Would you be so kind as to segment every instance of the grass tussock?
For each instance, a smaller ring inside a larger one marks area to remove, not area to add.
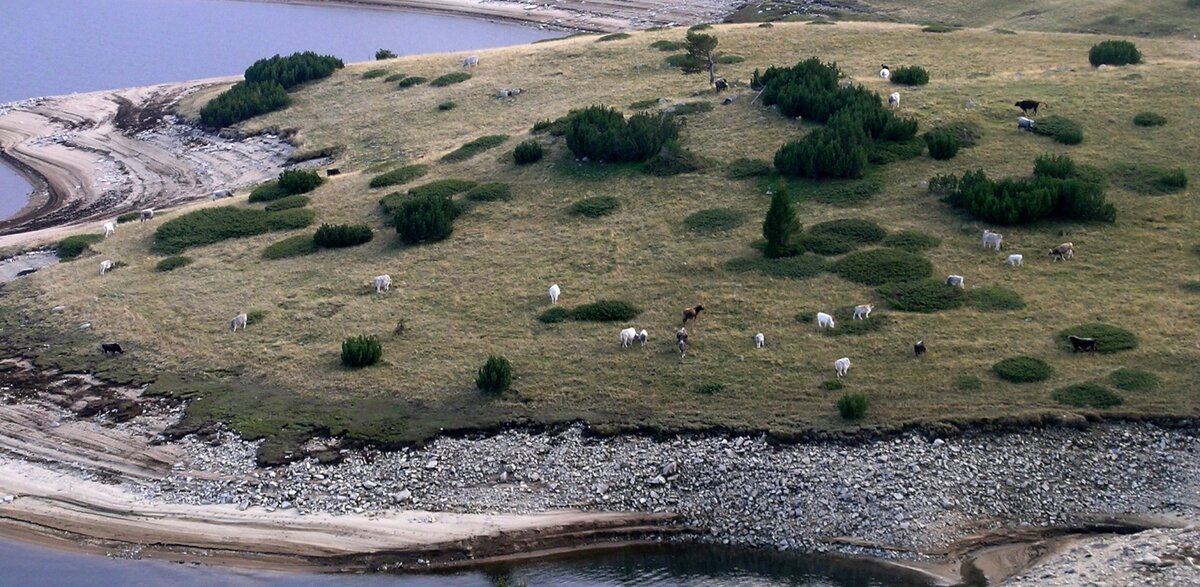
[[[1142,392],[1152,391],[1160,387],[1161,381],[1158,376],[1146,370],[1134,368],[1121,368],[1110,373],[1109,379],[1113,386],[1123,391]]]
[[[1007,358],[1002,360],[993,365],[992,370],[1001,379],[1015,383],[1030,383],[1048,380],[1053,374],[1053,369],[1044,361],[1034,357],[1023,356]]]
[[[728,208],[715,208],[699,211],[690,215],[684,219],[684,227],[690,232],[705,235],[717,234],[735,229],[745,223],[747,215],[739,210]]]
[[[498,147],[508,140],[508,135],[487,135],[471,141],[467,143],[455,150],[445,155],[440,159],[444,162],[463,162],[485,151]]]
[[[265,248],[262,254],[263,259],[273,260],[301,256],[313,254],[317,252],[318,248],[315,243],[312,235],[295,235],[272,244]]]
[[[828,270],[828,265],[825,260],[813,255],[800,255],[773,259],[757,256],[750,256],[731,259],[725,263],[725,269],[735,273],[756,272],[766,276],[793,279],[806,279],[814,277]]]
[[[372,188],[377,188],[405,184],[425,176],[430,169],[427,165],[418,164],[405,166],[379,175],[370,180],[369,185]]]
[[[620,202],[617,198],[610,196],[599,196],[581,200],[575,203],[571,207],[571,213],[575,215],[590,218],[598,218],[614,214],[620,207]]]
[[[1101,385],[1093,383],[1080,383],[1061,388],[1054,391],[1052,396],[1055,401],[1064,405],[1076,407],[1087,407],[1099,409],[1104,409],[1118,406],[1124,404],[1124,397]]]
[[[155,272],[168,272],[188,265],[193,262],[192,258],[184,256],[172,256],[160,260],[155,266]]]

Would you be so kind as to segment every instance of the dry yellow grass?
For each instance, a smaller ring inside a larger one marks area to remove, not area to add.
[[[98,246],[104,255],[46,269],[34,276],[42,306],[67,305],[69,320],[91,321],[99,334],[131,346],[161,370],[192,373],[242,369],[246,380],[285,388],[304,398],[344,401],[387,395],[425,403],[431,411],[474,395],[474,374],[492,352],[513,361],[515,394],[496,403],[534,420],[582,417],[637,426],[724,426],[779,431],[846,428],[833,407],[837,394],[819,389],[840,356],[854,360],[845,389],[868,394],[874,403],[863,425],[894,425],[923,420],[979,418],[1063,410],[1049,398],[1052,388],[1102,378],[1120,366],[1140,366],[1163,378],[1161,391],[1127,395],[1123,413],[1200,416],[1196,299],[1177,285],[1199,273],[1196,191],[1154,198],[1108,189],[1119,211],[1115,225],[1060,224],[1002,229],[1007,252],[1024,252],[1027,266],[1014,270],[978,245],[982,226],[927,195],[922,182],[933,174],[984,168],[992,176],[1027,175],[1039,153],[1064,153],[1096,167],[1130,160],[1184,168],[1194,183],[1200,175],[1191,147],[1200,132],[1192,107],[1200,89],[1200,42],[1139,39],[1145,65],[1096,71],[1086,61],[1094,36],[1032,33],[1014,36],[979,30],[923,35],[916,26],[850,23],[821,27],[796,24],[715,26],[722,49],[748,58],[719,72],[744,82],[755,68],[790,64],[812,55],[835,62],[856,81],[884,94],[896,90],[875,77],[878,63],[925,66],[933,76],[929,86],[901,91],[904,111],[926,128],[944,121],[971,120],[986,129],[981,144],[944,163],[924,157],[884,167],[885,191],[857,210],[804,203],[799,210],[804,225],[847,216],[873,219],[890,230],[916,228],[942,237],[943,245],[927,253],[939,274],[963,273],[969,286],[1001,284],[1025,296],[1027,309],[994,314],[965,309],[927,315],[892,312],[885,330],[860,337],[824,337],[794,315],[871,301],[874,291],[828,274],[804,281],[725,272],[724,261],[751,253],[768,200],[751,181],[727,181],[719,165],[705,173],[658,179],[628,171],[591,181],[562,173],[563,141],[537,137],[549,147],[546,161],[520,169],[511,164],[511,151],[535,122],[590,104],[625,105],[651,97],[687,101],[707,80],[658,67],[665,55],[647,46],[656,39],[680,39],[683,30],[636,34],[630,39],[596,44],[594,36],[485,52],[470,81],[445,88],[406,88],[359,76],[376,66],[431,78],[458,69],[461,55],[432,55],[355,65],[296,94],[296,105],[248,125],[297,129],[304,148],[344,145],[343,173],[312,194],[319,222],[371,224],[381,230],[370,245],[286,260],[263,261],[261,250],[289,233],[237,240],[187,251],[196,263],[170,273],[154,273],[149,250],[154,224],[128,226]],[[430,246],[400,247],[375,204],[388,190],[369,190],[366,168],[413,161],[431,163],[430,180],[448,177],[511,183],[514,200],[482,204],[458,220],[450,240]],[[744,88],[735,104],[688,118],[684,145],[721,164],[739,157],[771,158],[780,144],[801,134],[804,127],[756,104]],[[560,284],[568,307],[603,298],[626,298],[646,309],[632,324],[650,331],[647,348],[619,349],[616,332],[626,324],[538,323],[551,282]],[[1096,320],[1123,326],[1140,336],[1140,348],[1116,355],[1074,356],[1055,347],[1052,336],[1062,328]],[[1047,111],[1084,122],[1085,142],[1069,148],[1014,129],[1016,99],[1048,101]],[[1044,357],[1057,371],[1046,383],[1013,385],[991,376],[991,363],[1016,353]],[[693,237],[680,224],[691,211],[720,207],[745,211],[751,221],[721,236]],[[350,372],[337,364],[341,340],[360,333],[381,335],[386,365]],[[486,133],[512,135],[507,143],[461,164],[438,163],[438,157]],[[617,195],[623,206],[614,216],[586,221],[567,214],[571,202],[592,195]],[[699,302],[709,309],[693,327],[687,360],[681,364],[672,342],[682,308]],[[238,311],[267,310],[266,321],[233,336],[227,324]],[[1074,262],[1050,264],[1043,251],[1069,239],[1079,252]],[[1167,127],[1135,128],[1130,118],[1143,109],[1167,115]],[[131,265],[101,278],[92,260],[116,258]],[[376,296],[367,285],[380,272],[394,277],[391,293]],[[964,373],[984,380],[982,391],[959,392],[953,380]],[[698,382],[723,381],[727,391],[709,397],[693,392]],[[494,100],[495,89],[524,87],[517,100]],[[920,362],[909,355],[918,338],[931,350]],[[752,338],[761,330],[769,347],[755,351]],[[439,113],[437,103],[457,101],[457,109]],[[399,319],[408,330],[393,337]]]

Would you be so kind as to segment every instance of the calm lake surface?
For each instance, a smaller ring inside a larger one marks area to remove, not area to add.
[[[464,50],[521,44],[566,33],[476,19],[357,8],[323,7],[224,0],[0,0],[0,104],[35,97],[146,85],[242,73],[255,59],[306,50],[336,55],[347,62],[372,60],[377,49],[388,48],[399,55]],[[10,169],[0,164],[0,219],[9,217],[26,204],[31,186]]]

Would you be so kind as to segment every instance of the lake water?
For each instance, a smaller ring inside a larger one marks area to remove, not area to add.
[[[376,49],[387,48],[400,55],[476,49],[525,43],[565,33],[476,19],[381,10],[219,0],[0,0],[0,104],[32,97],[128,87],[242,73],[255,59],[306,50],[335,55],[350,63],[373,59]],[[26,204],[31,186],[10,169],[0,164],[0,219],[9,217]]]

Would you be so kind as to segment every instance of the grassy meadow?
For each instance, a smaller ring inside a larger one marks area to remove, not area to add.
[[[1055,402],[1053,390],[1085,381],[1106,385],[1117,368],[1136,367],[1158,376],[1156,389],[1122,393],[1125,403],[1104,413],[1200,417],[1199,296],[1180,285],[1200,278],[1198,217],[1195,96],[1200,95],[1200,41],[1137,39],[1145,64],[1096,70],[1088,65],[1088,49],[1103,37],[1032,32],[1009,35],[978,28],[931,35],[912,25],[846,22],[820,27],[797,22],[714,26],[721,50],[746,59],[718,70],[737,86],[731,106],[706,91],[707,77],[659,67],[668,54],[648,47],[654,40],[683,38],[684,29],[656,31],[597,44],[595,35],[483,52],[470,80],[445,87],[405,87],[362,74],[373,69],[432,79],[461,69],[462,54],[419,56],[352,65],[295,93],[293,107],[248,122],[244,129],[291,129],[304,150],[339,147],[341,174],[310,194],[318,223],[366,223],[378,230],[369,244],[273,261],[262,258],[267,245],[316,229],[272,233],[186,250],[192,264],[158,273],[150,249],[156,225],[206,202],[160,214],[153,223],[124,225],[89,256],[40,271],[24,285],[10,287],[0,304],[40,315],[59,304],[68,309],[41,319],[62,330],[90,320],[96,333],[131,350],[125,357],[103,358],[92,344],[70,347],[101,364],[137,360],[149,370],[207,382],[192,416],[225,419],[252,436],[299,430],[353,433],[364,439],[415,440],[441,430],[578,419],[611,428],[764,430],[779,434],[1087,411]],[[862,205],[838,207],[801,199],[796,208],[804,226],[841,218],[869,218],[891,232],[913,229],[941,238],[940,246],[924,252],[938,278],[960,273],[969,289],[997,284],[1020,293],[1025,308],[991,313],[969,307],[928,314],[889,311],[871,288],[825,273],[803,280],[726,270],[729,259],[753,255],[769,199],[760,180],[727,180],[724,167],[739,156],[771,160],[778,147],[813,128],[754,103],[746,84],[755,68],[790,66],[811,55],[836,63],[852,80],[880,93],[901,92],[901,113],[918,119],[922,130],[964,120],[984,129],[980,143],[946,162],[921,156],[872,170],[885,187]],[[1184,169],[1193,186],[1171,195],[1146,196],[1110,184],[1106,196],[1118,209],[1116,224],[1047,223],[1002,228],[976,222],[925,191],[930,176],[983,168],[990,177],[1028,176],[1036,156],[1050,153],[1103,169],[1127,163]],[[574,161],[561,138],[529,133],[533,124],[594,103],[619,107],[660,97],[671,104],[704,99],[716,108],[686,117],[681,143],[708,160],[705,171],[654,178],[623,165],[582,165]],[[378,200],[388,193],[447,178],[511,184],[512,200],[474,203],[442,243],[403,247],[379,210]],[[567,308],[601,299],[627,299],[645,311],[630,323],[539,322],[551,283],[559,283]],[[1091,322],[1114,324],[1138,335],[1137,349],[1111,354],[1071,354],[1054,339],[1060,329]],[[1085,139],[1073,147],[1015,129],[1015,101],[1030,98],[1046,102],[1042,115],[1057,114],[1082,122]],[[796,316],[872,302],[885,325],[861,335],[829,336]],[[377,334],[383,343],[383,364],[355,371],[339,365],[339,348],[345,337]],[[504,355],[514,364],[513,389],[498,398],[482,397],[473,380],[490,353]],[[991,373],[994,362],[1017,355],[1039,357],[1054,369],[1047,381],[1010,384]],[[682,221],[693,212],[715,208],[739,210],[747,220],[735,228],[709,236],[687,231]],[[932,82],[917,88],[894,87],[876,76],[879,63],[925,66]],[[369,189],[373,176],[414,162],[430,165],[429,175],[402,186]],[[621,201],[617,213],[592,220],[570,214],[574,201],[610,195]],[[682,309],[704,304],[683,362],[673,344]],[[864,393],[872,402],[864,420],[842,421],[834,405],[843,392]],[[439,158],[484,135],[509,135],[504,144],[457,163]],[[541,163],[517,167],[512,148],[531,137],[548,150]],[[617,332],[626,325],[650,331],[646,348],[620,349]],[[822,389],[843,355],[854,362],[841,392]],[[265,311],[262,321],[233,335],[228,322],[241,311]],[[1075,243],[1076,259],[1051,264],[1045,251],[1066,240]],[[981,249],[984,227],[1004,233],[1003,253]],[[1148,129],[1131,123],[1142,110],[1163,114],[1169,123]],[[370,281],[385,272],[394,279],[390,292],[376,295]],[[98,276],[97,262],[108,257],[129,266]],[[1024,268],[1009,268],[1003,261],[1012,251],[1025,254]],[[522,87],[518,98],[496,99],[497,89]],[[930,350],[920,361],[911,355],[917,339]],[[696,389],[713,381],[724,385],[712,395]],[[767,348],[754,349],[755,332],[765,333]],[[247,207],[245,189],[232,205]]]

